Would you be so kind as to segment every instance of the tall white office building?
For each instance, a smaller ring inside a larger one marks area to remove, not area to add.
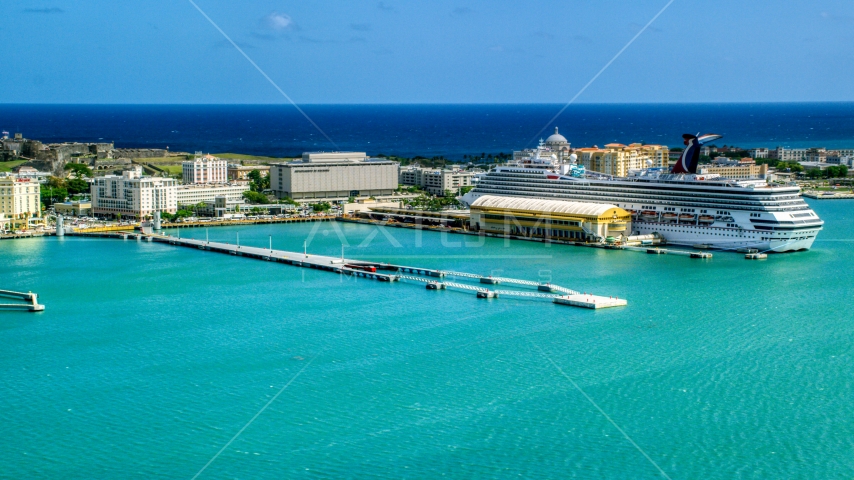
[[[200,153],[192,160],[182,162],[182,167],[183,183],[188,184],[203,184],[228,183],[228,167],[227,160],[217,158],[209,154],[201,156]]]

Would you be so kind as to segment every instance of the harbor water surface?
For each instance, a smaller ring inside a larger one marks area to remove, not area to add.
[[[423,284],[386,283],[155,243],[71,237],[0,241],[0,288],[38,292],[45,313],[0,312],[0,478],[192,478],[281,390],[281,394],[200,474],[203,478],[665,478],[653,462],[670,478],[851,478],[854,474],[854,379],[852,292],[854,281],[854,219],[851,201],[811,201],[826,226],[811,250],[749,262],[740,254],[717,252],[711,260],[491,239],[333,222],[183,230],[180,235],[239,243],[288,250],[338,256],[344,243],[346,257],[553,282],[582,291],[628,298],[629,307],[594,311],[518,299],[479,300],[462,292],[425,290]]]

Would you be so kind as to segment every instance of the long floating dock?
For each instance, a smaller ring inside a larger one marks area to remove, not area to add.
[[[551,300],[553,303],[594,309],[627,305],[627,300],[582,293],[557,285],[503,277],[484,276],[465,272],[445,271],[433,269],[318,255],[225,243],[132,232],[112,232],[92,234],[72,234],[79,236],[99,237],[142,240],[173,245],[273,262],[283,263],[295,266],[322,270],[385,282],[408,280],[425,283],[428,290],[440,290],[448,288],[475,293],[478,298],[491,298],[508,297]],[[508,290],[491,290],[485,285],[494,286],[502,283],[520,287],[534,287],[535,292]],[[474,285],[444,280],[448,278],[477,281],[479,285]]]
[[[34,293],[30,292],[25,293],[6,290],[0,290],[0,297],[8,297],[15,298],[27,301],[27,303],[0,304],[0,309],[9,310],[24,310],[34,312],[42,311],[45,309],[44,305],[38,304],[38,295]]]

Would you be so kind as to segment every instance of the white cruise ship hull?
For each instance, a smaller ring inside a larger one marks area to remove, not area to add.
[[[548,169],[498,167],[482,178],[476,188],[460,199],[471,205],[481,194],[611,204],[633,212],[632,233],[641,235],[657,233],[670,244],[689,246],[700,244],[723,250],[754,248],[764,252],[789,252],[809,249],[824,224],[800,197],[798,187],[772,187],[762,182],[741,182],[719,179],[714,181],[693,177],[686,180],[670,178],[571,178]],[[666,221],[665,214],[670,216],[672,221]],[[683,216],[694,220],[682,221]]]
[[[637,222],[632,225],[633,232],[643,235],[657,233],[667,240],[667,244],[690,246],[699,244],[722,250],[736,250],[740,248],[753,248],[767,253],[775,252],[779,253],[804,250],[811,248],[820,227],[793,235],[780,236],[779,238],[770,239],[762,232],[736,229],[732,228],[706,227],[689,225],[662,224],[646,222]]]

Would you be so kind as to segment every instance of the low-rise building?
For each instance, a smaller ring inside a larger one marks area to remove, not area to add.
[[[32,179],[13,175],[0,176],[0,230],[10,230],[25,229],[32,223],[31,218],[39,218],[41,210],[40,189],[39,183]]]
[[[658,168],[666,168],[669,164],[669,148],[661,145],[644,145],[637,143],[627,145],[613,143],[607,145],[603,148],[581,148],[575,151],[578,157],[578,163],[582,165],[588,170],[622,177],[627,176],[629,171],[653,167]]]
[[[72,216],[88,216],[92,214],[92,205],[91,201],[72,201],[68,202],[58,202],[53,204],[55,212],[58,214]]]
[[[103,215],[133,217],[141,219],[151,216],[157,211],[175,214],[177,210],[177,190],[178,186],[176,180],[162,177],[152,177],[142,176],[142,168],[137,166],[132,169],[124,172],[120,175],[111,175],[95,178],[91,186],[91,198],[93,215]]]
[[[836,165],[844,165],[850,168],[854,166],[854,155],[851,156],[847,155],[834,154],[826,156],[826,163]]]
[[[809,149],[803,148],[791,149],[777,146],[773,152],[774,153],[769,153],[771,157],[783,162],[798,162],[803,161]]]
[[[314,152],[304,153],[300,161],[270,164],[271,191],[279,198],[289,197],[296,200],[317,199],[345,199],[349,197],[392,195],[398,186],[398,177],[399,163],[387,160],[368,158],[365,152]]]
[[[216,197],[225,197],[227,202],[232,203],[244,203],[243,193],[250,189],[248,184],[244,182],[242,183],[215,185],[182,185],[177,187],[176,194],[176,199],[178,207],[182,206],[197,205],[201,203],[210,204],[214,204]]]
[[[455,194],[459,193],[460,189],[464,187],[472,186],[475,175],[475,172],[471,172],[459,169],[439,169],[415,167],[405,167],[400,170],[399,181],[400,185],[408,185],[421,187],[431,194],[436,195],[444,195],[448,192]]]
[[[603,240],[610,236],[619,237],[631,234],[631,213],[614,205],[553,200],[484,195],[478,198],[470,207],[470,220],[472,228],[491,233],[547,238],[570,241],[584,241]]]
[[[829,167],[834,166],[834,165],[824,162],[804,161],[798,162],[805,170],[816,169],[816,168],[823,171]]]
[[[201,155],[201,152],[197,152],[197,156],[192,160],[182,162],[182,181],[186,184],[203,184],[224,183],[228,183],[228,165],[226,160],[215,157],[211,155]]]
[[[751,158],[757,159],[762,159],[769,158],[770,153],[768,148],[755,148],[748,151]]]
[[[245,181],[249,179],[248,176],[251,171],[258,170],[262,177],[268,177],[270,170],[270,166],[266,165],[248,165],[228,164],[228,180],[232,182],[237,181]]]
[[[16,170],[12,170],[21,178],[29,178],[34,180],[40,183],[44,183],[48,180],[51,175],[51,172],[44,172],[40,171],[33,167],[27,166],[19,166]]]

